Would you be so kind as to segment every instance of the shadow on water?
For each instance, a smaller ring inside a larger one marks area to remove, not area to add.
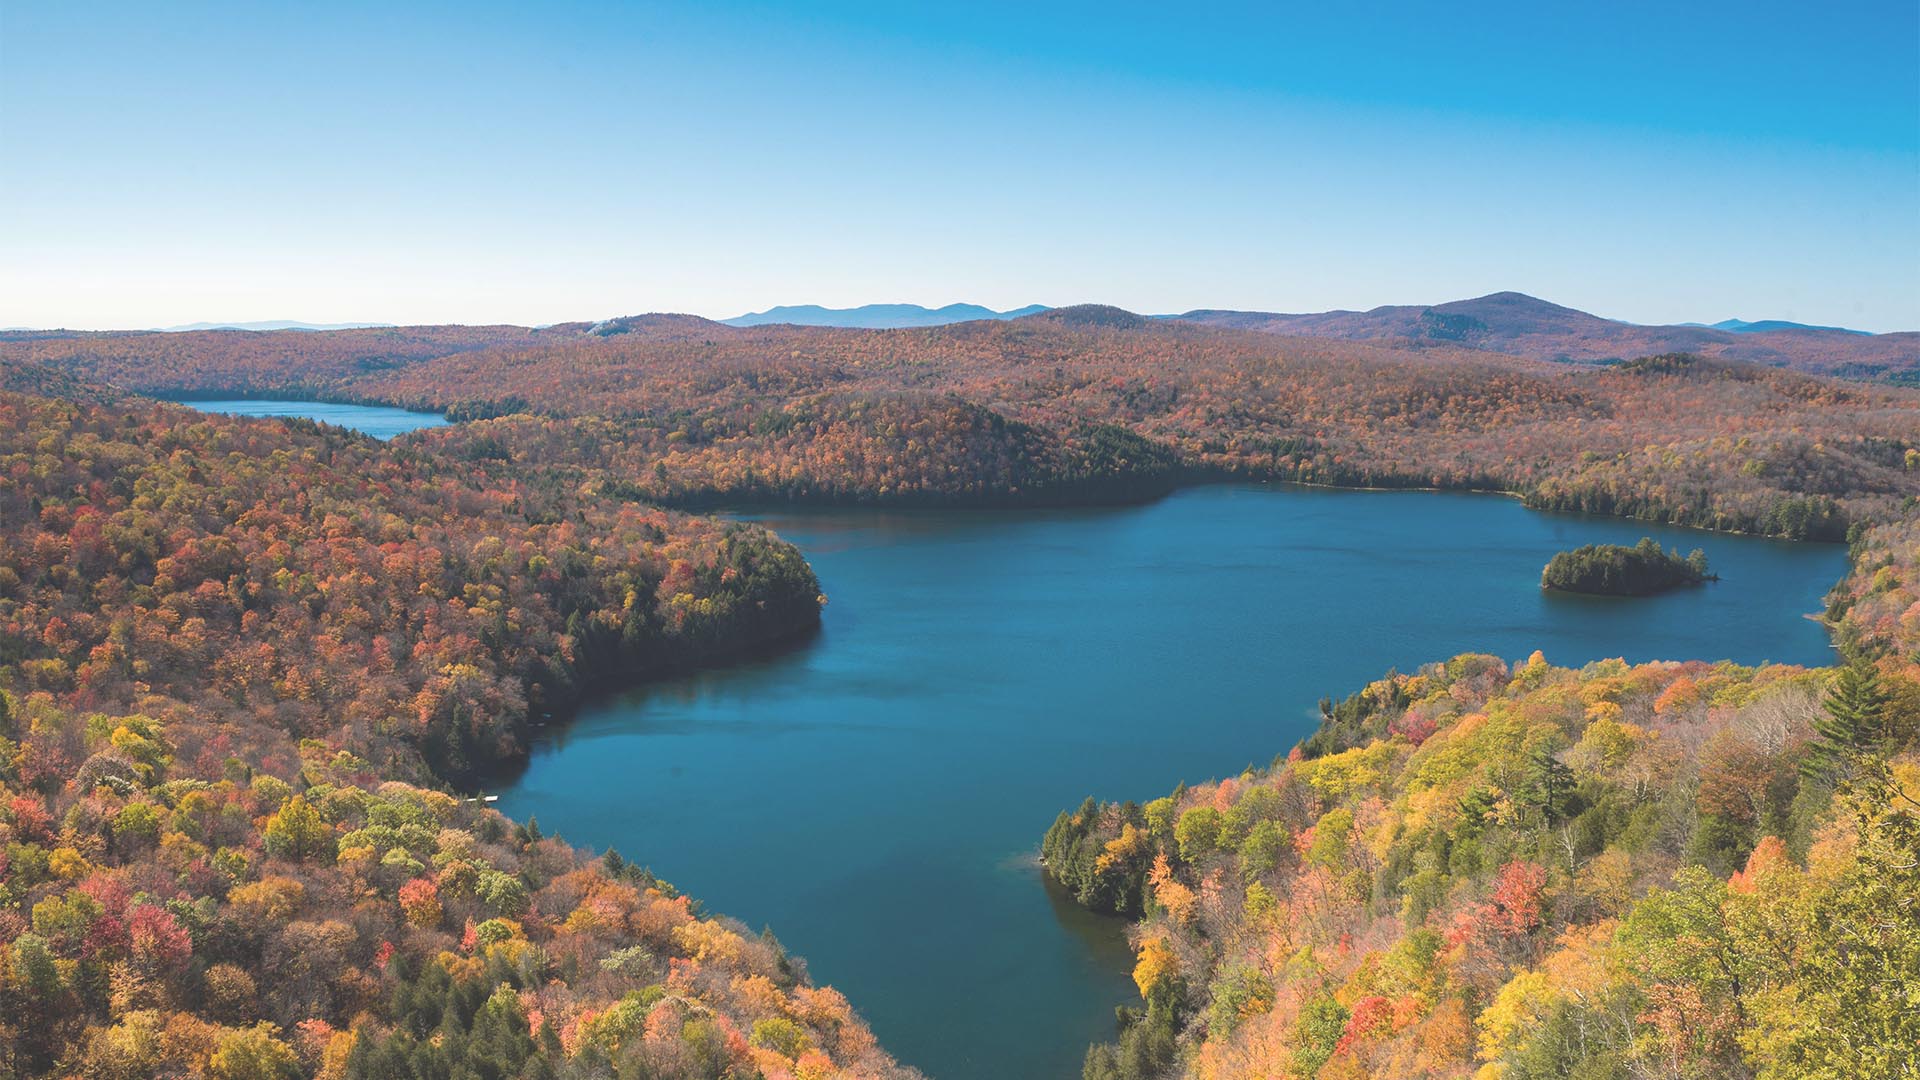
[[[637,671],[624,678],[603,679],[604,685],[585,694],[569,709],[530,719],[525,754],[497,761],[477,772],[461,786],[469,795],[512,786],[522,779],[535,755],[566,750],[581,718],[615,714],[625,716],[652,716],[647,706],[689,701],[719,690],[738,690],[737,684],[764,677],[792,664],[804,663],[807,653],[821,646],[827,634],[823,624],[815,624],[776,640],[742,649],[705,663],[663,670]],[[623,729],[659,733],[670,729],[623,722]]]
[[[1064,931],[1079,943],[1091,968],[1101,972],[1129,971],[1135,959],[1128,933],[1135,922],[1131,918],[1097,913],[1079,904],[1067,889],[1046,874],[1035,855],[1032,859],[1033,872],[1044,890],[1056,920]]]

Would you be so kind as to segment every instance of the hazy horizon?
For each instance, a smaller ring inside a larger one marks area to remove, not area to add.
[[[1528,4],[1400,4],[1288,13],[1253,5],[1170,11],[1152,5],[930,8],[838,1],[793,10],[734,3],[646,7],[575,1],[529,9],[422,6],[268,10],[240,4],[5,6],[0,21],[0,326],[143,328],[216,320],[534,325],[657,310],[726,318],[787,303],[973,302],[997,309],[1086,299],[1151,313],[1209,307],[1298,312],[1440,302],[1511,289],[1635,324],[1771,318],[1876,331],[1920,329],[1920,10],[1910,3],[1871,3],[1836,12],[1719,3],[1542,17]]]
[[[721,323],[774,310],[818,308],[829,311],[851,311],[863,308],[916,307],[930,312],[953,306],[980,306],[1002,314],[1033,305],[1016,303],[1002,308],[966,300],[931,302],[886,300],[841,304],[828,304],[804,301],[770,304],[761,308],[728,314],[647,309],[592,314],[537,323],[515,323],[510,321],[433,323],[423,321],[352,319],[327,320],[291,318],[195,319],[148,326],[58,326],[0,325],[0,332],[81,331],[112,332],[182,332],[211,329],[273,330],[278,329],[325,330],[442,325],[508,325],[547,326],[562,323],[588,323],[649,314],[686,314]],[[1653,326],[1687,326],[1713,330],[1722,321],[1757,322],[1777,320],[1767,313],[1751,319],[1745,313],[1680,320],[1669,323],[1651,323],[1590,310],[1580,305],[1517,290],[1496,290],[1500,292],[1518,292],[1552,303],[1627,324]],[[1380,306],[1432,306],[1479,297],[1458,297],[1395,301],[1363,307],[1348,305],[1325,309],[1364,312]],[[1179,309],[1126,309],[1149,316],[1174,316],[1197,310],[1224,310],[1215,304]],[[1304,308],[1270,307],[1232,309],[1289,314],[1309,314]],[[1861,330],[1850,326],[1812,324],[1804,320],[1780,320],[1816,329]],[[1106,303],[1096,298],[1064,304],[1034,303],[1043,308]],[[1920,332],[1919,326],[1867,331],[1874,334]]]

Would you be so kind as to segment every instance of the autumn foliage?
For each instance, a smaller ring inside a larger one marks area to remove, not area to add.
[[[690,503],[740,497],[851,501],[1048,502],[1140,498],[1187,478],[1239,476],[1347,485],[1510,490],[1541,506],[1791,537],[1841,539],[1850,523],[1895,517],[1902,499],[1920,492],[1920,394],[1723,360],[1670,355],[1606,367],[1574,367],[1449,346],[1412,348],[1277,335],[1145,318],[1108,308],[1070,308],[1014,320],[884,332],[810,327],[735,328],[686,316],[644,316],[601,325],[454,334],[447,328],[221,338],[216,349],[194,350],[164,334],[0,342],[0,353],[150,393],[236,389],[399,404],[482,420],[409,437],[471,461],[511,461],[617,495]]]
[[[838,993],[809,985],[799,960],[612,854],[596,859],[453,795],[396,779],[434,785],[511,757],[543,710],[560,709],[590,686],[706,659],[813,626],[819,587],[798,553],[769,534],[534,482],[506,464],[449,459],[306,423],[233,421],[101,390],[76,401],[0,391],[0,1072],[10,1076],[177,1077],[639,1075],[654,1077],[880,1077],[900,1074]]]
[[[1839,787],[1800,768],[1829,728],[1819,720],[1838,692],[1832,672],[1773,666],[1605,661],[1569,671],[1535,657],[1518,666],[1470,655],[1377,682],[1329,711],[1322,734],[1269,769],[1190,788],[1142,806],[1089,804],[1062,816],[1047,839],[1048,869],[1090,903],[1113,897],[1136,903],[1141,998],[1118,1043],[1089,1052],[1087,1078],[1236,1077],[1892,1076],[1920,1033],[1904,1003],[1920,964],[1920,877],[1911,854],[1920,840],[1920,771],[1908,753],[1919,718],[1898,669],[1884,665],[1879,740],[1846,752],[1857,772]],[[1080,863],[1074,852],[1109,848],[1136,832],[1125,859]],[[1411,714],[1427,719],[1419,742],[1400,734]]]
[[[1830,599],[1847,673],[1722,664],[1601,662],[1576,671],[1470,655],[1381,680],[1326,708],[1321,730],[1272,766],[1137,805],[1088,803],[1058,820],[1043,844],[1049,871],[1088,906],[1137,918],[1136,989],[1117,1041],[1089,1052],[1088,1078],[1200,1077],[1878,1075],[1914,1046],[1911,972],[1920,968],[1912,746],[1920,730],[1919,394],[1684,354],[1578,368],[1441,345],[1382,347],[1169,322],[1094,307],[920,330],[735,329],[680,315],[563,325],[281,334],[0,334],[0,1074],[103,1077],[459,1076],[866,1077],[900,1073],[838,993],[810,985],[799,961],[610,853],[595,859],[437,788],[518,755],[531,728],[590,689],[802,633],[818,621],[819,585],[796,551],[764,531],[659,509],[741,499],[967,504],[1121,501],[1214,477],[1513,491],[1535,506],[1853,543],[1853,570]],[[134,394],[282,394],[431,408],[463,422],[386,443],[308,422],[212,418]]]
[[[1913,596],[1920,545],[1911,517],[1855,529],[1852,571],[1832,592],[1828,616],[1848,665],[1838,670],[1605,661],[1576,670],[1469,655],[1377,681],[1324,709],[1321,729],[1271,766],[1140,805],[1087,803],[1060,816],[1044,840],[1047,871],[1090,907],[1135,915],[1142,1008],[1125,1009],[1119,1042],[1089,1050],[1087,1080],[1177,1075],[1216,1078],[1681,1076],[1787,1078],[1905,1075],[1920,1037],[1912,1008],[1920,946],[1920,605]]]
[[[232,754],[276,772],[293,768],[292,744],[308,737],[364,755],[381,776],[463,775],[516,754],[531,718],[565,705],[592,683],[692,661],[807,628],[816,620],[818,586],[799,554],[760,529],[716,523],[530,482],[509,468],[433,457],[305,422],[246,423],[135,400],[111,407],[0,393],[0,662],[12,666],[16,693],[44,692],[79,710],[137,706],[170,722],[181,750],[205,773]],[[24,746],[24,776],[63,779],[81,763],[72,740],[47,735]]]
[[[230,758],[216,776],[196,776],[162,726],[145,717],[73,716],[41,692],[8,700],[0,787],[14,793],[0,822],[7,868],[0,894],[0,1062],[11,1075],[283,1077],[287,1076],[550,1075],[599,1062],[628,1074],[669,1077],[736,1075],[885,1077],[899,1073],[837,993],[809,986],[800,963],[740,924],[702,914],[688,898],[613,854],[594,860],[464,800],[396,782],[361,784],[368,763],[309,741],[289,782]],[[70,783],[23,784],[17,748],[46,733],[76,730],[87,762]],[[135,731],[153,768],[133,768],[121,748]]]

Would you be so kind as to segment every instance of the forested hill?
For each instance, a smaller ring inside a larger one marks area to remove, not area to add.
[[[511,326],[437,326],[305,331],[208,330],[173,332],[0,332],[0,362],[39,364],[64,370],[92,381],[163,396],[198,394],[233,396],[253,393],[322,394],[353,377],[468,350],[523,346],[543,336],[577,336],[582,327],[574,324],[540,330]]]
[[[1824,379],[1730,361],[1666,355],[1603,368],[1575,368],[1453,347],[1415,348],[1298,338],[1146,319],[1114,308],[1064,308],[1019,319],[891,331],[796,327],[733,328],[688,317],[651,317],[539,331],[521,340],[416,360],[325,344],[308,360],[298,349],[331,334],[281,334],[285,346],[191,356],[148,350],[182,335],[146,335],[105,346],[42,341],[33,355],[140,390],[231,385],[435,409],[460,419],[495,418],[409,437],[460,456],[558,469],[552,480],[683,505],[742,498],[916,502],[1059,502],[1139,498],[1188,480],[1233,476],[1364,486],[1439,487],[1512,491],[1533,505],[1791,537],[1839,539],[1854,521],[1889,519],[1920,487],[1920,392]]]
[[[1574,669],[1470,655],[1385,677],[1326,709],[1320,731],[1267,768],[1187,788],[1142,805],[1093,803],[1062,813],[1043,843],[1047,870],[1088,906],[1133,916],[1139,1005],[1123,1012],[1119,1041],[1088,1051],[1087,1080],[1182,1076],[1236,1078],[1756,1076],[1763,1080],[1907,1076],[1920,1038],[1920,863],[1920,547],[1913,518],[1866,534],[1830,611],[1851,661],[1838,669],[1605,661]]]
[[[519,752],[530,719],[565,706],[586,686],[714,658],[815,625],[819,587],[799,553],[767,533],[532,483],[501,461],[442,457],[305,422],[233,420],[137,399],[76,401],[0,391],[0,1030],[0,1072],[12,1075],[275,1077],[304,1076],[890,1076],[900,1074],[838,994],[808,984],[803,966],[768,939],[699,906],[611,853],[594,859],[433,787]]]
[[[797,551],[756,527],[719,523],[530,483],[502,462],[441,457],[300,421],[246,422],[134,399],[115,407],[0,394],[0,452],[12,467],[0,495],[0,625],[16,691],[66,696],[85,708],[183,709],[220,726],[224,746],[250,747],[249,761],[276,761],[288,736],[318,736],[373,759],[385,776],[459,775],[517,752],[530,714],[564,707],[589,683],[689,662],[813,626],[819,587]]]
[[[1432,305],[1391,305],[1368,310],[1289,314],[1253,311],[1197,310],[1177,318],[1208,325],[1409,346],[1463,346],[1543,360],[1585,363],[1616,362],[1647,354],[1687,352],[1808,372],[1909,383],[1920,380],[1920,333],[1865,334],[1850,330],[1782,322],[1666,325],[1640,325],[1601,317],[1514,291]]]
[[[1014,318],[1046,310],[1043,305],[1031,305],[1006,311],[998,311],[973,304],[955,303],[932,309],[913,304],[870,304],[849,308],[827,308],[816,305],[777,306],[762,312],[754,312],[721,321],[729,325],[742,327],[775,324],[879,328],[943,325],[972,320]]]

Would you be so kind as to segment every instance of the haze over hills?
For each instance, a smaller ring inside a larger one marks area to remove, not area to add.
[[[117,364],[157,350],[179,354],[182,373],[232,352],[289,351],[310,357],[333,356],[344,366],[331,377],[391,368],[437,356],[479,349],[522,347],[584,337],[642,336],[703,341],[721,335],[815,334],[808,344],[839,350],[850,346],[831,334],[977,324],[983,328],[1008,322],[1096,324],[1110,329],[1148,324],[1363,343],[1391,350],[1468,350],[1563,363],[1602,364],[1676,352],[1849,378],[1909,384],[1920,382],[1920,331],[1877,334],[1775,321],[1738,323],[1742,329],[1697,325],[1648,326],[1613,320],[1512,291],[1428,306],[1394,305],[1359,311],[1292,313],[1206,309],[1151,317],[1097,304],[1057,308],[1035,305],[1003,312],[964,303],[933,309],[904,303],[841,309],[789,305],[721,321],[686,314],[655,313],[541,326],[391,326],[373,323],[333,330],[316,324],[224,324],[220,329],[157,331],[0,330],[0,343],[85,355],[97,374],[112,382]],[[192,389],[199,380],[188,378],[177,389]]]
[[[460,455],[571,463],[549,479],[570,488],[588,480],[588,466],[629,497],[687,506],[750,498],[990,504],[1140,498],[1196,475],[1518,492],[1536,505],[1794,537],[1832,538],[1915,489],[1907,458],[1919,397],[1891,388],[1830,381],[1722,357],[1658,356],[1611,365],[1557,363],[1441,341],[1354,341],[1152,318],[1105,305],[1073,305],[1020,318],[892,330],[774,325],[738,329],[688,315],[656,314],[548,327],[429,327],[331,332],[140,334],[0,340],[0,363],[31,363],[135,393],[188,398],[209,394],[286,395],[418,409],[480,424],[432,439],[475,439]],[[1600,319],[1514,295],[1477,302],[1483,326],[1504,306],[1547,323]]]
[[[1006,311],[998,311],[975,304],[956,303],[933,309],[914,304],[868,304],[857,307],[836,309],[813,305],[785,305],[720,321],[738,328],[774,324],[878,329],[933,326],[987,319],[1004,320],[1045,311],[1047,306],[1036,304]]]
[[[1660,353],[1683,352],[1841,376],[1909,381],[1920,375],[1920,332],[1867,334],[1849,330],[1782,323],[1743,324],[1741,330],[1702,326],[1645,326],[1604,318],[1513,291],[1428,306],[1394,305],[1365,310],[1294,314],[1250,311],[1196,310],[1172,317],[1189,322],[1290,335],[1426,347],[1436,345],[1463,347],[1560,362],[1607,362]]]
[[[214,330],[271,331],[287,330],[308,331],[323,331],[353,329],[390,328],[396,324],[379,322],[356,322],[319,324],[290,320],[269,320],[245,322],[200,322],[157,328],[161,332],[169,333]]]
[[[1700,324],[1688,323],[1679,325],[1694,326],[1705,325],[1709,328],[1739,333],[1772,331],[1777,330],[1803,330],[1832,331],[1871,336],[1870,332],[1841,327],[1805,324],[1784,320],[1768,320],[1748,321],[1735,318],[1723,320],[1712,324]]]

